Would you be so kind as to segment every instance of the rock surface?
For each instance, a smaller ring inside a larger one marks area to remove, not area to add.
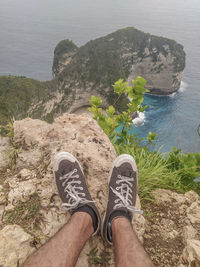
[[[0,170],[6,168],[7,164],[8,166],[9,160],[9,153],[11,150],[10,144],[9,142],[9,138],[4,137],[0,137]]]
[[[146,232],[144,236],[144,245],[151,256],[156,266],[167,267],[175,266],[179,267],[194,266],[200,266],[200,210],[200,198],[196,193],[191,191],[183,195],[167,190],[159,189],[154,192],[155,200],[155,204],[149,205],[146,211],[147,213],[146,220],[147,218]]]
[[[29,234],[24,231],[20,226],[16,225],[6,225],[0,232],[0,266],[7,267],[15,267],[21,265],[26,257],[31,254],[34,250],[33,245],[31,246],[32,241],[33,242],[34,238]]]
[[[28,118],[14,123],[14,130],[15,160],[13,169],[5,168],[1,169],[0,178],[0,266],[8,267],[17,266],[23,262],[25,258],[38,248],[59,230],[70,218],[70,214],[61,210],[61,202],[53,179],[52,164],[55,154],[60,151],[68,151],[78,158],[84,170],[91,194],[103,216],[105,210],[107,197],[107,181],[111,165],[116,156],[115,151],[109,140],[94,120],[86,115],[78,116],[74,114],[65,114],[57,118],[52,125],[45,122]],[[200,266],[200,197],[195,193],[191,191],[183,195],[167,190],[159,189],[154,192],[155,202],[151,203],[144,203],[144,215],[134,215],[133,226],[156,266],[165,267],[177,267]],[[97,247],[96,255],[103,266],[114,266],[113,253],[112,248],[103,242],[100,236],[90,239],[84,248],[76,266],[94,266],[94,256],[91,251]],[[9,142],[5,139],[0,150],[0,158],[3,159],[11,147]],[[137,205],[140,209],[140,202],[138,197]]]
[[[28,118],[14,123],[14,142],[18,147],[15,167],[12,171],[8,170],[4,173],[3,178],[0,182],[0,214],[1,218],[0,223],[0,265],[7,267],[17,266],[17,264],[23,262],[28,255],[51,237],[66,223],[70,216],[68,213],[61,210],[61,202],[54,181],[52,171],[52,165],[53,159],[56,153],[62,151],[68,151],[78,158],[82,166],[88,182],[90,192],[98,207],[102,215],[105,211],[107,195],[107,182],[111,165],[116,156],[115,151],[108,138],[93,119],[88,116],[79,116],[72,114],[65,114],[56,119],[52,125],[45,122]],[[113,255],[113,251],[108,245],[104,244],[99,236],[88,241],[79,259],[77,266],[90,266],[94,259],[91,255],[88,255],[93,248],[98,248],[97,255],[105,266],[114,266]],[[145,218],[141,215],[135,215],[133,224],[141,241],[145,230]],[[105,254],[111,255],[111,260],[106,262]],[[139,197],[136,205],[140,208]],[[23,251],[18,249],[23,246]]]

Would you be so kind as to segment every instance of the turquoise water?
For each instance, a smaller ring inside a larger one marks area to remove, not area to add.
[[[147,137],[149,130],[156,132],[158,136],[156,140],[156,144],[157,148],[163,145],[162,151],[170,151],[171,147],[174,146],[180,148],[188,152],[199,151],[199,139],[197,130],[197,126],[199,122],[199,105],[198,108],[194,106],[196,104],[195,95],[191,96],[190,95],[188,89],[188,85],[182,82],[180,90],[176,93],[170,96],[160,96],[146,95],[144,102],[148,107],[144,114],[139,122],[138,126],[133,129],[134,133],[142,137]],[[199,104],[198,100],[197,102],[198,106]],[[190,101],[188,100],[190,96]]]
[[[79,46],[90,40],[104,35],[123,27],[132,26],[144,31],[174,39],[184,45],[187,56],[186,67],[183,79],[183,83],[179,92],[172,96],[157,97],[153,96],[145,96],[145,102],[150,106],[145,113],[144,124],[134,128],[140,136],[145,136],[151,131],[158,133],[157,146],[164,145],[163,151],[170,151],[171,146],[180,147],[186,152],[200,151],[200,138],[197,132],[197,128],[200,123],[200,15],[200,4],[199,0],[170,0],[166,1],[158,0],[100,0],[102,1],[93,0],[0,0],[0,75],[22,75],[42,80],[47,80],[52,78],[51,71],[53,56],[53,52],[56,45],[60,40],[68,38],[72,40]]]

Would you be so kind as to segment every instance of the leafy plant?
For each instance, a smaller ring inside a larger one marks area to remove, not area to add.
[[[142,105],[144,98],[144,93],[149,92],[144,87],[146,83],[145,79],[141,77],[137,77],[133,82],[133,86],[126,86],[129,84],[122,79],[119,79],[113,86],[114,92],[119,95],[114,104],[110,106],[106,111],[106,115],[101,107],[102,101],[100,97],[91,96],[90,103],[91,101],[91,107],[87,109],[94,115],[94,119],[98,121],[98,123],[104,131],[109,137],[113,142],[119,145],[132,145],[137,144],[138,140],[135,135],[131,134],[131,126],[133,126],[132,117],[137,111],[142,112],[148,107]],[[125,96],[129,98],[126,110],[120,113],[116,113],[115,105],[122,95],[127,95]],[[156,136],[156,134],[150,132],[149,136],[147,138],[148,142],[152,144]],[[117,130],[118,127],[122,127],[120,134]]]
[[[196,153],[181,153],[181,149],[177,149],[173,147],[172,146],[172,150],[169,154],[167,159],[168,167],[168,168],[177,173],[181,182],[184,187],[189,188],[196,191],[200,194],[200,183],[199,179],[200,175],[200,152]]]

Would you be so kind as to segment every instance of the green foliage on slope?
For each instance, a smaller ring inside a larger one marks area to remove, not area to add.
[[[89,110],[94,116],[100,126],[108,136],[115,147],[117,154],[130,154],[136,161],[139,174],[139,194],[142,199],[150,200],[152,199],[151,192],[157,188],[171,189],[183,193],[190,190],[193,190],[200,194],[200,177],[200,164],[200,153],[181,153],[181,149],[172,148],[172,152],[163,154],[158,151],[150,151],[148,146],[140,146],[141,139],[136,136],[137,135],[131,134],[130,130],[133,125],[132,119],[130,115],[131,112],[142,111],[146,108],[142,107],[143,95],[146,91],[144,87],[145,85],[145,80],[138,76],[134,82],[133,80],[133,86],[127,88],[127,84],[122,79],[117,81],[113,86],[115,92],[120,96],[126,93],[131,99],[125,111],[119,114],[116,114],[115,109],[112,105],[106,110],[106,116],[101,107],[102,101],[99,97],[91,96],[91,106]],[[147,138],[150,146],[154,145],[153,142],[156,136],[156,134],[150,132]],[[122,130],[120,132],[116,129],[123,124]]]
[[[51,86],[49,82],[42,82],[32,79],[23,77],[7,76],[0,76],[0,124],[7,124],[12,118],[19,119],[23,118],[29,115],[27,113],[32,104],[37,104],[41,101],[42,103],[48,96],[48,91]]]
[[[183,70],[185,66],[185,53],[183,50],[183,46],[170,39],[154,36],[131,27],[122,29],[108,35],[91,41],[79,48],[71,63],[66,68],[60,76],[60,79],[64,79],[65,75],[69,75],[80,81],[85,81],[100,85],[102,84],[110,86],[117,80],[121,78],[126,79],[128,76],[130,67],[134,62],[134,57],[128,60],[125,55],[136,53],[141,58],[145,57],[145,48],[149,48],[150,52],[155,56],[153,49],[157,49],[156,56],[160,53],[166,54],[168,53],[165,47],[167,45],[169,50],[175,58],[177,56],[175,67],[176,70]]]
[[[76,45],[70,40],[66,39],[67,40],[63,40],[58,43],[54,51],[54,56],[53,65],[52,69],[57,69],[59,62],[62,58],[65,53],[69,53],[70,52],[78,49]]]
[[[170,39],[154,36],[131,27],[122,29],[108,35],[88,42],[77,50],[70,63],[66,65],[64,69],[57,77],[59,82],[63,85],[63,89],[68,84],[70,89],[77,86],[83,90],[95,90],[111,105],[117,98],[117,94],[112,89],[112,84],[117,80],[121,78],[125,80],[128,78],[133,64],[138,62],[147,56],[145,48],[148,48],[150,55],[147,55],[155,61],[158,61],[160,53],[166,56],[170,52],[174,60],[174,72],[184,70],[185,64],[185,53],[183,49],[183,46]],[[126,107],[127,102],[126,97],[122,96],[118,102],[116,108],[121,111]],[[62,53],[60,53],[58,57],[62,58]],[[54,61],[56,62],[58,56],[56,56]]]

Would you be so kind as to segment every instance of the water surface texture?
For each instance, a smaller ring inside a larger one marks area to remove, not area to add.
[[[145,102],[149,104],[149,108],[145,113],[145,120],[143,125],[135,129],[142,136],[146,136],[149,131],[154,131],[158,133],[157,146],[164,145],[163,151],[169,151],[172,146],[180,147],[186,152],[200,151],[200,138],[197,132],[197,128],[200,123],[200,18],[200,4],[199,0],[167,0],[169,1],[157,0],[70,0],[0,0],[0,75],[22,75],[42,80],[46,80],[51,79],[51,71],[53,56],[53,51],[56,45],[60,40],[68,38],[72,40],[79,46],[90,40],[112,32],[122,27],[132,26],[149,33],[174,39],[184,45],[187,56],[187,64],[184,75],[181,90],[176,94],[170,97],[161,97],[149,96],[145,97]]]

